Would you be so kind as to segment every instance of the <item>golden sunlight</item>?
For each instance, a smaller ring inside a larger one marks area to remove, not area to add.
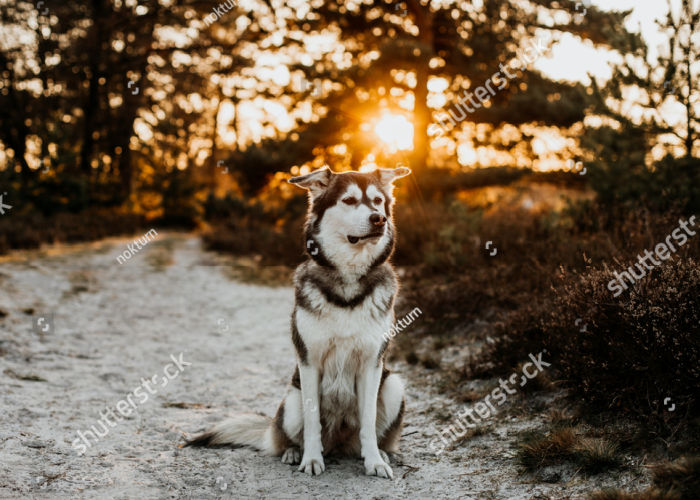
[[[374,131],[381,141],[391,146],[392,150],[408,150],[412,149],[414,128],[413,125],[405,116],[396,114],[384,114],[374,127]]]

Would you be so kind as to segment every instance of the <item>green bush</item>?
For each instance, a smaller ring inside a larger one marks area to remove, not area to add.
[[[292,198],[276,207],[266,207],[258,201],[235,197],[216,198],[210,197],[205,205],[205,214],[212,223],[212,227],[204,233],[203,238],[207,248],[240,256],[253,255],[259,256],[263,264],[282,264],[291,266],[300,263],[304,258],[303,236],[302,231],[305,215],[305,198],[301,195]]]
[[[75,214],[67,212],[57,214],[50,216],[43,216],[35,213],[31,214],[12,213],[0,219],[0,254],[5,253],[11,249],[25,249],[38,248],[42,243],[91,241],[111,236],[136,234],[147,226],[146,221],[140,216],[114,210],[102,209],[88,211]]]
[[[657,213],[675,211],[688,215],[700,212],[700,158],[687,157],[679,158],[668,156],[657,162],[650,169],[645,166],[643,155],[628,155],[621,151],[607,158],[600,158],[589,164],[589,175],[590,185],[597,194],[599,203],[608,211],[616,212],[622,210],[645,208]]]

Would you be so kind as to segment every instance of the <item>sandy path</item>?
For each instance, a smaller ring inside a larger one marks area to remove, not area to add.
[[[504,419],[493,422],[493,430],[438,458],[427,447],[436,427],[434,409],[457,408],[452,402],[434,393],[428,380],[436,375],[405,365],[394,366],[408,381],[407,413],[402,464],[393,464],[395,481],[364,477],[361,460],[329,458],[325,475],[311,479],[279,461],[242,449],[177,449],[184,432],[194,432],[234,411],[259,411],[271,415],[275,411],[293,367],[293,352],[287,328],[294,297],[291,288],[247,285],[232,280],[226,270],[226,259],[203,251],[197,238],[178,234],[163,234],[121,266],[115,259],[130,240],[107,240],[96,243],[14,254],[0,263],[0,498],[402,498],[580,498],[590,485],[580,478],[557,484],[536,484],[519,475],[513,457],[515,432],[539,425],[538,417],[524,420]],[[71,445],[78,432],[97,424],[99,412],[125,398],[146,378],[162,379],[164,367],[181,353],[189,364],[163,387],[159,384],[142,404],[134,397],[138,409],[80,456]],[[54,330],[40,335],[32,330],[32,315],[54,314]],[[200,407],[176,407],[180,403],[193,403]]]

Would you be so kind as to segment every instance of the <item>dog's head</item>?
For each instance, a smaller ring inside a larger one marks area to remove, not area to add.
[[[393,204],[393,181],[411,173],[410,169],[403,167],[392,169],[378,169],[369,173],[352,172],[334,173],[327,167],[306,175],[292,178],[289,182],[308,190],[310,194],[309,214],[306,227],[307,251],[316,261],[324,265],[343,264],[360,265],[366,261],[375,264],[377,259],[386,254],[382,261],[386,260],[393,249],[394,235],[391,211]]]

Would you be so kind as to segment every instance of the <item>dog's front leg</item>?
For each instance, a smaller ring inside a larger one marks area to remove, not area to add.
[[[358,383],[358,399],[360,414],[360,432],[361,454],[364,459],[365,470],[367,475],[374,475],[393,479],[393,473],[391,467],[381,457],[377,442],[376,422],[377,416],[377,402],[382,370],[382,363],[380,362],[378,367],[373,365],[368,367],[360,373]]]
[[[303,455],[299,471],[314,475],[319,475],[325,470],[325,466],[322,454],[323,450],[321,435],[320,410],[319,383],[319,371],[316,367],[299,363],[299,368],[303,406]]]

